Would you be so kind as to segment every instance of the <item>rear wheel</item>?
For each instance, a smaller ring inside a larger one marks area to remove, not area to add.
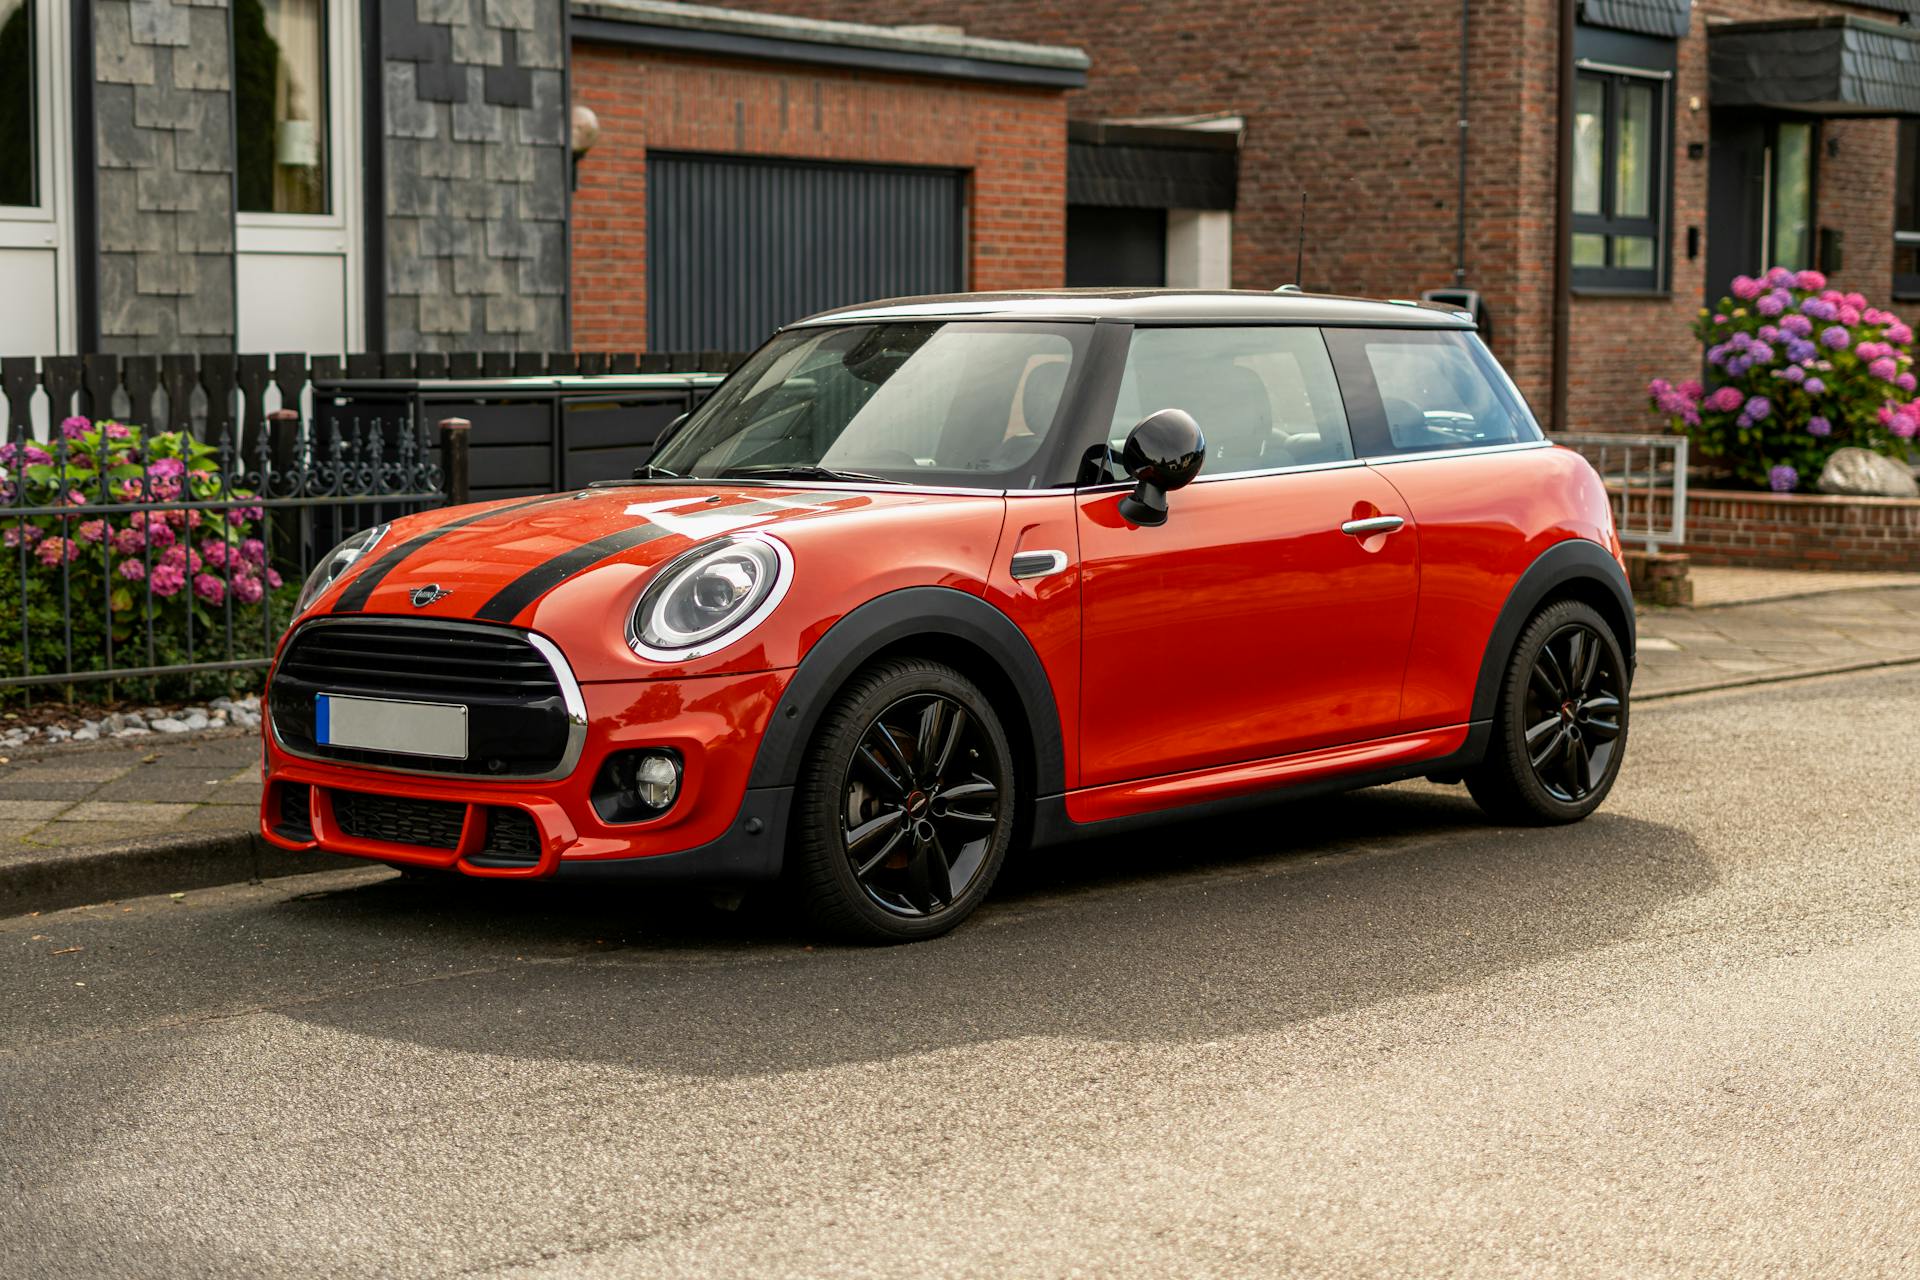
[[[990,889],[1011,844],[1018,800],[1008,743],[997,716],[981,691],[953,668],[921,658],[878,663],[855,678],[828,712],[802,773],[796,804],[795,848],[799,891],[813,922],[841,935],[867,941],[904,941],[938,936],[969,916]]]
[[[1560,601],[1542,610],[1522,632],[1503,679],[1486,760],[1465,777],[1470,793],[1488,815],[1500,821],[1542,825],[1579,821],[1598,807],[1611,788],[1624,758],[1628,726],[1629,698],[1626,662],[1613,630],[1595,609],[1576,601]]]

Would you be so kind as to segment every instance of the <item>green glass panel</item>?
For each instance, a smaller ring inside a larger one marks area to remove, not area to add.
[[[1582,76],[1576,82],[1573,149],[1573,205],[1575,213],[1602,214],[1602,174],[1604,150],[1606,85],[1598,79]]]
[[[1619,236],[1613,238],[1614,266],[1625,269],[1650,270],[1655,266],[1656,241],[1649,237]]]
[[[1778,127],[1774,161],[1773,219],[1769,266],[1776,265],[1798,270],[1811,266],[1811,233],[1813,125],[1809,122],[1783,122]]]
[[[1657,124],[1655,119],[1656,91],[1650,84],[1624,83],[1619,86],[1621,102],[1616,150],[1614,217],[1643,218],[1652,216],[1652,171]]]
[[[1584,268],[1604,268],[1607,264],[1606,237],[1598,234],[1576,233],[1573,238],[1573,266]]]

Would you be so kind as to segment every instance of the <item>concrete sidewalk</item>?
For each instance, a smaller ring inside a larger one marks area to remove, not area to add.
[[[253,835],[260,789],[258,731],[233,728],[187,736],[30,748],[0,766],[0,914],[338,866],[337,859],[277,852]],[[1739,577],[1739,571],[1701,570],[1710,581],[1710,597],[1725,601],[1743,589],[1769,598],[1704,607],[1643,610],[1640,620],[1640,663],[1634,693],[1643,699],[1920,660],[1920,583],[1835,590],[1822,575]]]

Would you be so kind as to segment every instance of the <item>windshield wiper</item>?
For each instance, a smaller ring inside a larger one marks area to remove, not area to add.
[[[643,480],[650,479],[686,479],[677,473],[665,468],[649,463],[634,467],[631,478]]]
[[[904,481],[865,472],[830,468],[814,464],[774,464],[734,467],[721,471],[719,478],[744,478],[818,480],[845,482],[861,482],[903,485]]]

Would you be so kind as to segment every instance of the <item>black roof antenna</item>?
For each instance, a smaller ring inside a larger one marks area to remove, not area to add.
[[[1274,291],[1299,293],[1305,291],[1302,284],[1307,203],[1307,194],[1304,188],[1301,193],[1301,199],[1296,261],[1296,269],[1294,282],[1280,286]]]

